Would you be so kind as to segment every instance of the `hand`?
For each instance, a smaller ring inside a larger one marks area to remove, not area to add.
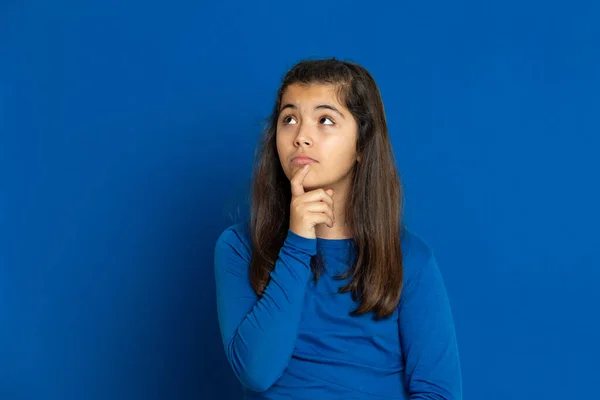
[[[308,173],[311,165],[307,164],[295,173],[290,181],[292,196],[290,207],[290,230],[296,234],[308,238],[316,238],[315,227],[318,224],[325,224],[331,228],[335,222],[333,198],[333,190],[318,189],[307,192],[304,191],[303,182]]]

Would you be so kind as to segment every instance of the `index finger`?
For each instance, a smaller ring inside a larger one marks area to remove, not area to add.
[[[307,164],[305,166],[297,171],[296,172],[290,181],[291,187],[292,196],[299,196],[305,193],[303,185],[303,182],[309,171],[311,165]]]

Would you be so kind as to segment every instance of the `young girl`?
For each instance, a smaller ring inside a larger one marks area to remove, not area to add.
[[[395,399],[462,399],[462,388],[460,365],[453,319],[444,284],[435,258],[427,244],[405,228],[401,221],[401,188],[388,133],[384,108],[378,88],[370,73],[357,64],[330,59],[302,61],[291,69],[284,78],[255,164],[250,221],[231,226],[219,236],[215,249],[215,270],[218,316],[226,356],[248,399]]]

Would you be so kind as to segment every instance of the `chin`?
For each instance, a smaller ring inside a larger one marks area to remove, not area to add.
[[[311,179],[307,177],[304,182],[303,184],[305,192],[306,192],[322,188],[324,189],[331,188],[333,183],[329,182],[321,181],[317,179]]]
[[[317,186],[318,185],[318,181],[314,179],[314,177],[307,176],[304,180],[303,182],[303,186],[307,192],[310,187],[311,189],[311,190]]]

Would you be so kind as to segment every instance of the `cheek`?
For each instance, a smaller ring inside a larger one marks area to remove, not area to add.
[[[279,162],[283,171],[286,176],[290,179],[290,176],[291,172],[288,164],[282,161],[286,159],[286,151],[285,146],[283,146],[279,139],[279,135],[276,138],[276,149],[279,160]]]
[[[275,138],[276,144],[276,148],[279,155],[280,153],[280,135],[278,134],[276,134]]]
[[[278,131],[275,136],[276,146],[278,154],[283,154],[290,151],[290,147],[294,147],[292,143],[290,143],[290,139],[289,135],[284,132],[279,133]]]
[[[285,151],[284,147],[279,139],[279,136],[277,136],[276,139],[276,148],[277,154],[280,160],[281,161],[285,156]]]
[[[340,141],[341,142],[334,143],[330,146],[328,146],[327,153],[327,159],[329,166],[337,171],[342,169],[346,169],[349,167],[351,167],[356,158],[356,149],[354,144]]]

